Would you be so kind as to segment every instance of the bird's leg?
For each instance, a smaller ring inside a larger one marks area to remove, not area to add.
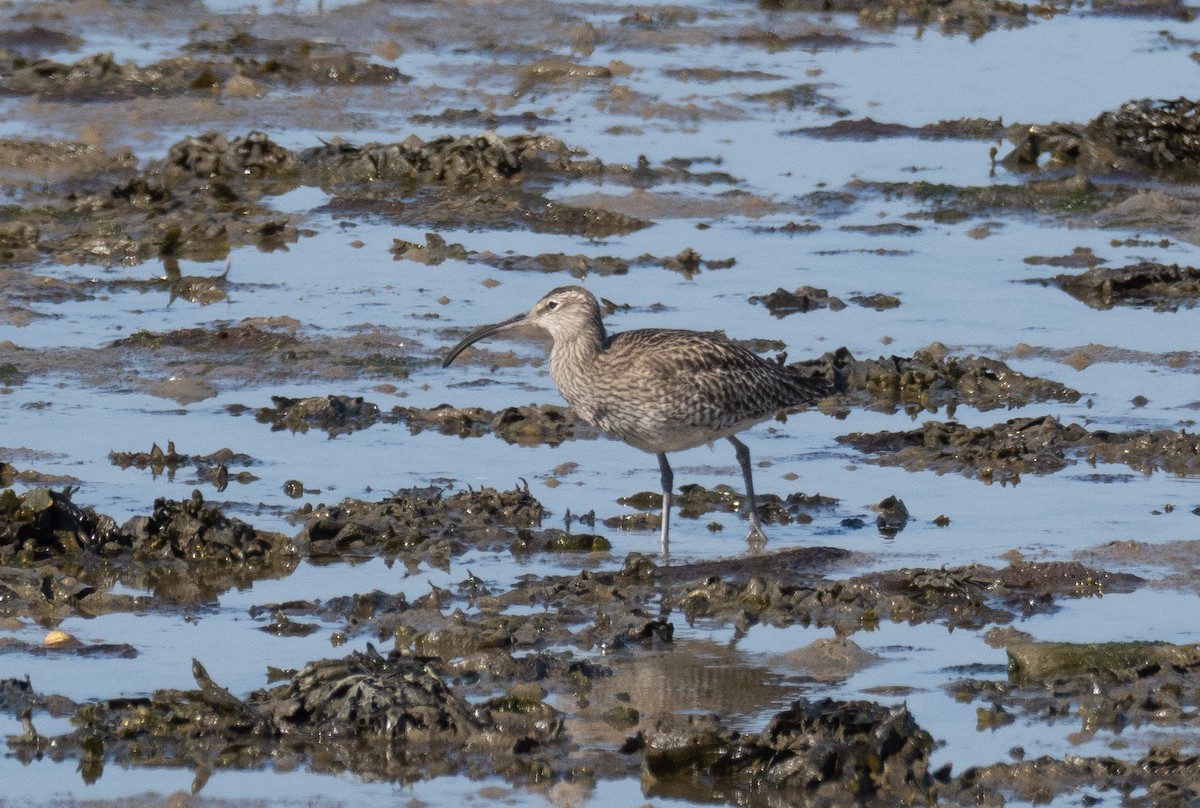
[[[735,449],[735,453],[743,474],[746,492],[745,509],[751,526],[746,540],[753,544],[765,543],[767,538],[757,511],[752,475],[750,456],[748,447],[734,436],[728,436],[728,439]]]
[[[673,473],[665,453],[660,451],[657,455],[660,468],[662,489],[661,538],[662,551],[665,558],[668,552],[668,543],[670,512],[672,503]]]

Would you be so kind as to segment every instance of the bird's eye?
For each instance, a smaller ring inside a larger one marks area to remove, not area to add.
[[[553,300],[547,302],[547,309],[552,311],[558,307],[558,302]]]

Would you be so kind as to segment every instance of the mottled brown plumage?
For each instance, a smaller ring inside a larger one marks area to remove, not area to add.
[[[673,475],[665,454],[727,438],[734,446],[747,489],[746,508],[752,541],[766,539],[754,503],[752,474],[748,448],[735,437],[736,433],[776,415],[782,409],[812,402],[832,391],[827,379],[808,377],[779,363],[769,361],[720,336],[685,330],[645,329],[606,335],[596,297],[583,287],[569,286],[551,290],[528,312],[475,330],[451,350],[442,364],[445,368],[467,347],[485,337],[519,325],[534,325],[548,331],[554,341],[550,356],[551,375],[560,392],[583,420],[633,447],[658,455],[663,487],[662,540],[667,542]]]

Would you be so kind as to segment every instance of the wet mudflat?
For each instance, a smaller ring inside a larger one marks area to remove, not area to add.
[[[2,804],[626,804],[1190,805],[1200,801],[1199,487],[1197,148],[1193,11],[1179,4],[1058,6],[770,3],[631,6],[616,4],[176,4],[170,9],[100,2],[4,5],[0,43],[0,713]],[[651,326],[720,330],[755,351],[837,381],[837,394],[749,431],[767,546],[745,545],[738,467],[724,445],[675,455],[678,509],[669,550],[659,547],[655,459],[603,437],[561,404],[537,339],[485,340],[445,371],[440,358],[471,327],[523,311],[551,287],[582,282],[602,299],[610,330]]]

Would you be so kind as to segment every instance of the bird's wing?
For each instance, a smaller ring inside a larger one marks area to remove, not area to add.
[[[717,336],[685,331],[645,330],[614,334],[612,356],[618,356],[624,365],[624,377],[644,380],[646,394],[655,396],[663,408],[674,417],[711,423],[734,423],[768,417],[783,408],[815,399],[823,388],[823,381],[808,385],[802,376],[778,364],[764,359],[731,341]]]

